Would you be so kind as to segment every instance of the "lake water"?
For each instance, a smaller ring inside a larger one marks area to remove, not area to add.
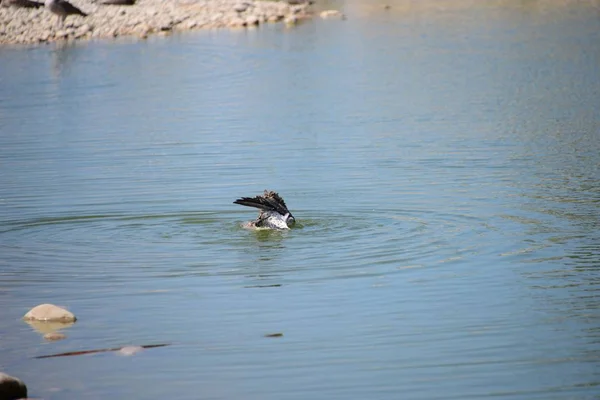
[[[346,2],[347,21],[310,21],[291,30],[278,25],[252,30],[199,32],[139,40],[0,49],[0,369],[25,380],[31,397],[50,399],[481,399],[597,399],[600,381],[600,11],[589,6],[539,7],[534,1],[498,7],[391,9]],[[239,227],[258,213],[232,203],[237,197],[259,194],[265,189],[279,191],[299,223],[287,232],[254,232]],[[62,341],[50,343],[19,318],[35,305],[48,302],[67,307],[80,318]],[[65,352],[157,343],[171,344],[126,357],[111,353],[42,359],[33,357]]]

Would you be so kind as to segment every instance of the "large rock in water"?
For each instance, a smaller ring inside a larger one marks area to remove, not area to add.
[[[0,400],[12,400],[19,399],[27,397],[27,388],[25,384],[19,379],[8,375],[4,373],[0,372]]]
[[[75,315],[67,310],[57,306],[50,304],[43,304],[35,307],[28,312],[22,319],[29,320],[43,321],[54,322],[62,322],[67,323],[76,321]]]

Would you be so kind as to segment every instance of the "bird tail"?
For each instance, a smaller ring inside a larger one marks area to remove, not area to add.
[[[63,3],[67,15],[79,15],[85,17],[89,14],[83,12],[83,11],[71,4],[67,2]]]

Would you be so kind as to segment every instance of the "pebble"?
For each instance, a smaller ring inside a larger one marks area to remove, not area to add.
[[[145,349],[144,348],[140,346],[126,346],[121,348],[118,352],[119,355],[127,356],[131,356],[141,352]]]
[[[48,43],[53,41],[96,38],[106,38],[129,35],[135,35],[143,39],[149,35],[167,31],[181,31],[227,27],[254,26],[267,22],[275,23],[284,20],[288,22],[306,18],[311,15],[310,2],[293,2],[292,6],[286,1],[238,0],[139,0],[133,5],[124,6],[116,5],[105,5],[87,0],[68,0],[74,5],[89,14],[88,17],[70,16],[66,18],[64,25],[59,25],[57,17],[44,8],[34,9],[23,9],[0,4],[0,44]],[[140,30],[139,25],[147,26],[147,29]]]
[[[51,333],[47,333],[44,335],[44,339],[48,341],[57,341],[62,340],[66,338],[66,335],[58,332],[49,332]]]
[[[25,314],[23,318],[25,320],[31,320],[51,322],[62,322],[67,323],[76,321],[76,318],[74,314],[65,309],[52,304],[42,304],[35,307]],[[68,35],[67,31],[62,31],[57,33],[57,35]]]
[[[25,384],[19,379],[11,376],[0,371],[0,400],[14,400],[28,397],[27,396],[27,388]]]

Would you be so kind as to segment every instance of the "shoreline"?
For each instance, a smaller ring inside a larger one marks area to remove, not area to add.
[[[20,8],[7,4],[11,0],[2,0],[0,7],[0,45],[40,44],[61,41],[84,40],[132,36],[144,39],[153,34],[160,34],[164,35],[175,32],[217,28],[240,28],[256,26],[267,23],[281,22],[292,25],[300,20],[312,17],[309,3],[290,5],[287,1],[249,0],[139,0],[132,6],[106,5],[93,3],[89,0],[70,0],[68,1],[89,15],[87,17],[77,16],[68,16],[62,27],[59,22],[59,18],[43,7],[37,8]]]

